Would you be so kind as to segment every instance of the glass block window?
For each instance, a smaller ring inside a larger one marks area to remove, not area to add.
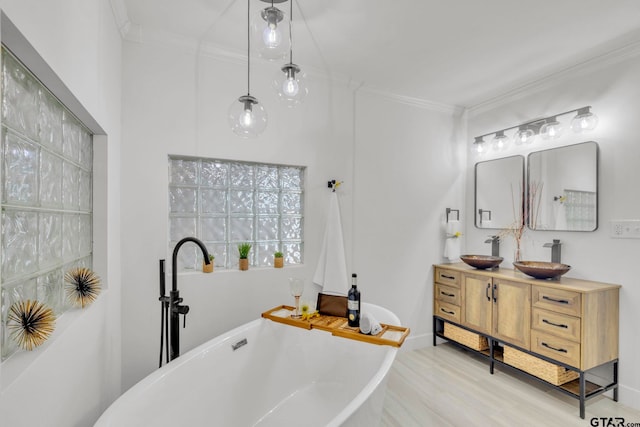
[[[65,302],[63,281],[65,272],[74,267],[92,267],[92,135],[10,52],[2,48],[1,134],[0,167],[1,251],[0,289],[1,307],[0,341],[2,361],[17,350],[16,344],[10,339],[6,326],[7,317],[12,304],[20,300],[35,299],[50,306],[58,316],[70,307]]]
[[[203,241],[210,253],[215,254],[215,268],[237,268],[239,257],[237,247],[239,243],[248,242],[252,244],[249,259],[250,265],[260,267],[272,266],[274,251],[283,251],[285,264],[301,264],[303,260],[303,229],[304,167],[252,163],[212,159],[169,156],[169,255],[173,252],[176,243],[184,237],[195,236]],[[186,245],[181,247],[179,254],[179,268],[185,270],[200,270],[202,266],[202,254],[195,245]]]

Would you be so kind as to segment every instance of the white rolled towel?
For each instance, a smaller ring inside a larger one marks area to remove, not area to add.
[[[360,332],[364,334],[376,335],[381,332],[382,328],[379,322],[369,313],[363,313],[360,319],[360,323],[359,324],[360,328]]]

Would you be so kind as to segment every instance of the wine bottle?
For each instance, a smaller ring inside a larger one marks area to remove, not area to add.
[[[353,273],[352,276],[352,286],[348,293],[348,308],[347,312],[348,322],[348,326],[353,327],[359,327],[360,315],[360,292],[357,288],[357,274]]]

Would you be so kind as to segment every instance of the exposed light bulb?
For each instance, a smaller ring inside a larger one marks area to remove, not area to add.
[[[492,148],[495,150],[501,150],[505,148],[508,144],[509,140],[507,136],[506,135],[505,136],[503,131],[498,131],[492,141]]]
[[[514,141],[516,145],[529,144],[533,142],[535,138],[535,134],[533,130],[525,127],[520,127],[518,131],[514,134]]]
[[[294,107],[304,101],[309,91],[306,80],[306,74],[302,72],[299,66],[292,63],[288,63],[281,67],[275,75],[272,81],[272,87],[276,92],[279,100],[286,104],[289,107]]]
[[[572,130],[577,133],[594,130],[597,126],[598,122],[598,117],[594,114],[590,112],[590,107],[586,107],[577,111],[577,115],[572,119],[571,126]]]
[[[290,77],[288,78],[287,78],[282,87],[283,93],[287,96],[293,97],[297,95],[299,91],[299,86],[295,78],[294,77]]]
[[[544,125],[540,129],[540,135],[545,139],[555,139],[559,138],[562,134],[563,130],[562,126],[554,117],[548,119]]]
[[[479,154],[483,153],[485,150],[485,146],[486,144],[482,137],[476,137],[474,142],[473,145],[473,151],[474,151]]]
[[[256,42],[256,48],[260,57],[270,60],[284,59],[288,50],[289,44],[283,32],[286,27],[285,22],[287,22],[285,13],[276,7],[270,6],[260,10],[259,14],[253,19],[252,28],[253,37]]]
[[[246,95],[235,100],[230,107],[228,118],[229,124],[233,132],[239,136],[245,138],[254,138],[261,134],[265,129],[267,124],[267,114],[263,107],[254,96]]]
[[[251,108],[245,108],[243,112],[244,113],[241,113],[238,120],[240,125],[244,128],[250,128],[254,122],[255,121],[255,117],[254,116]]]
[[[271,49],[275,49],[281,44],[282,40],[282,34],[280,30],[276,24],[270,24],[263,30],[263,41],[266,48]]]

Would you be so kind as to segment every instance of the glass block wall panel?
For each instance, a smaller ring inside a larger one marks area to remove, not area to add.
[[[212,160],[202,160],[201,165],[201,180],[202,186],[208,187],[227,188],[229,180],[229,164],[226,162],[220,162]]]
[[[6,323],[11,304],[21,300],[36,299],[48,305],[59,315],[69,308],[64,295],[64,273],[74,267],[92,267],[92,176],[93,156],[92,135],[25,67],[3,48],[2,53],[1,133],[0,170],[2,197],[0,201],[1,219],[0,246],[2,250],[0,272],[0,301],[2,309],[0,320],[0,338],[1,360],[5,359],[18,350],[7,334]]]
[[[169,256],[173,252],[176,242],[187,236],[195,236],[204,242],[210,252],[215,254],[215,268],[238,268],[238,243],[251,242],[250,265],[266,267],[273,265],[273,252],[284,251],[287,264],[299,264],[303,262],[303,230],[304,168],[300,167],[177,156],[169,156],[169,187],[168,191],[169,207]],[[202,256],[198,249],[186,250],[187,245],[180,249],[179,270],[197,270],[201,268]]]

